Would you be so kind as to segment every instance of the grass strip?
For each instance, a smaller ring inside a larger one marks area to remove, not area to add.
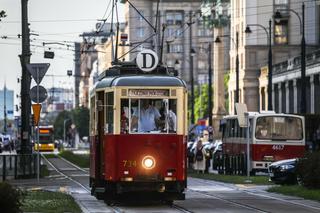
[[[66,150],[65,150],[61,152],[60,151],[59,156],[60,156],[73,163],[78,166],[82,168],[89,168],[90,165],[89,156],[88,154],[74,154],[73,152]]]
[[[238,184],[244,184],[247,179],[247,176],[232,175],[212,174],[201,174],[203,173],[198,174],[193,171],[192,172],[188,172],[188,176],[191,177],[203,179],[218,181],[227,183]],[[251,176],[250,179],[253,182],[250,184],[265,185],[269,185],[273,183],[269,182],[269,177],[267,176]]]
[[[318,201],[320,201],[320,189],[309,189],[299,185],[292,185],[288,186],[282,185],[284,186],[276,186],[272,187],[267,190],[268,192],[272,192],[281,194],[286,195],[300,197],[306,199]]]
[[[30,212],[53,213],[62,213],[66,212],[77,213],[82,211],[75,201],[70,195],[59,192],[37,191],[28,191],[23,201],[23,205],[22,208],[23,212]]]
[[[56,154],[42,154],[48,159],[53,158],[57,158]]]

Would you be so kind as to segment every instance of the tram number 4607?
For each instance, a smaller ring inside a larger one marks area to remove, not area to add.
[[[283,150],[285,146],[283,145],[273,145],[272,148],[274,150]]]

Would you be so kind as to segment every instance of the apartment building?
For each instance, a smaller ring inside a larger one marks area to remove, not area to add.
[[[271,40],[273,57],[272,58],[274,64],[300,54],[300,44],[301,40],[299,15],[300,19],[302,16],[302,0],[267,0],[263,1],[241,0],[231,0],[231,36],[235,38],[237,32],[239,35],[239,50],[238,48],[240,70],[239,77],[239,102],[246,103],[249,111],[257,111],[260,109],[267,109],[267,85],[263,86],[259,89],[259,84],[260,68],[268,63],[268,46],[269,20],[271,19],[272,23],[271,28]],[[305,23],[307,52],[314,50],[319,44],[319,4],[315,1],[305,1]],[[235,47],[231,45],[230,50],[230,67],[229,98],[229,113],[234,112],[235,89],[235,59],[237,52]],[[280,21],[272,19],[276,11],[280,11],[282,16]],[[252,33],[248,34],[244,32],[247,25],[249,25]],[[260,100],[260,96],[266,97],[264,100]]]
[[[178,69],[180,75],[190,86],[190,51],[192,47],[196,53],[193,58],[194,84],[198,84],[207,83],[208,75],[207,53],[203,50],[208,47],[208,42],[213,42],[212,30],[205,26],[200,16],[201,0],[161,0],[159,5],[158,22],[156,25],[157,9],[158,5],[156,0],[131,0],[130,2],[136,7],[139,13],[131,6],[127,2],[125,5],[125,13],[126,29],[124,30],[128,35],[128,43],[131,48],[139,45],[136,49],[128,54],[128,60],[134,60],[138,51],[145,48],[153,49],[160,54],[163,45],[163,55],[162,60],[163,64]],[[161,34],[155,35],[155,29]],[[165,25],[165,30],[163,31],[163,25]],[[162,45],[162,35],[164,41]],[[190,35],[191,28],[191,37]]]

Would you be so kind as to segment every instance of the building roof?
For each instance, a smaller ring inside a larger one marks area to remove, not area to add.
[[[94,87],[95,89],[99,89],[108,87],[117,86],[142,86],[140,87],[149,86],[163,86],[182,87],[186,87],[186,85],[184,81],[177,77],[170,76],[148,75],[135,75],[133,76],[120,76],[108,77],[103,79],[96,83]]]

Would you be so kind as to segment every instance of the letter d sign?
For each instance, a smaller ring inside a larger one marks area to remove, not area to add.
[[[158,64],[158,58],[157,54],[153,51],[148,49],[144,50],[143,50],[137,54],[136,61],[137,65],[139,68],[141,70],[145,72],[149,72],[156,68]]]

